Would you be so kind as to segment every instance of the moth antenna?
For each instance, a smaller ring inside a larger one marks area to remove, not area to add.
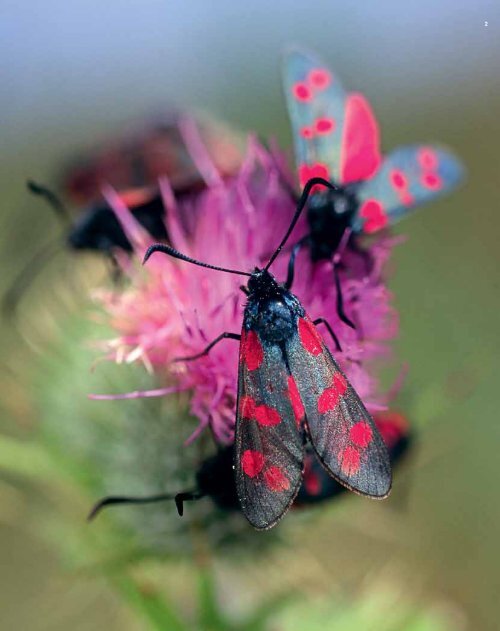
[[[71,224],[71,217],[67,208],[56,194],[47,187],[32,180],[27,180],[27,187],[30,192],[45,199],[49,205],[54,211],[65,227]]]
[[[280,244],[271,257],[264,270],[268,270],[271,265],[277,257],[286,243],[292,232],[305,206],[313,187],[317,185],[321,185],[333,190],[338,190],[335,186],[323,178],[319,177],[308,179],[304,187],[301,195],[297,204],[297,207],[293,218],[285,235]]]
[[[163,244],[153,244],[147,249],[142,263],[145,264],[154,252],[161,252],[178,259],[206,268],[233,274],[248,276],[252,276],[248,272],[233,270],[201,262],[188,256],[183,254],[170,246]]]
[[[165,494],[153,495],[155,496],[141,497],[117,496],[107,496],[98,501],[93,507],[87,517],[87,521],[92,521],[101,511],[103,509],[109,506],[115,505],[134,504],[142,504],[159,502],[164,501],[175,500],[177,505],[177,495]]]
[[[181,492],[176,495],[174,499],[179,516],[183,517],[184,509],[184,501],[195,501],[205,496],[205,493],[199,492]]]

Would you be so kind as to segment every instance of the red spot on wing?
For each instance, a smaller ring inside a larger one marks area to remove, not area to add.
[[[276,466],[270,466],[264,473],[264,479],[266,484],[270,490],[277,492],[288,490],[290,487],[290,482],[282,470],[282,469]]]
[[[312,97],[312,92],[306,83],[300,82],[296,82],[292,88],[292,92],[294,96],[298,101],[305,102],[310,101]]]
[[[375,174],[381,162],[381,157],[378,125],[370,106],[364,97],[358,94],[350,94],[346,101],[345,118],[341,149],[340,171],[342,184],[367,179]]]
[[[299,338],[304,349],[313,355],[320,355],[323,351],[323,346],[319,335],[314,324],[309,320],[305,318],[299,318],[298,323]]]
[[[303,138],[307,139],[311,139],[313,136],[313,131],[310,126],[305,126],[301,128],[300,133]]]
[[[368,446],[372,439],[373,435],[372,429],[368,423],[362,421],[354,424],[350,429],[349,433],[349,437],[352,443],[359,447],[364,448]]]
[[[421,178],[421,182],[424,187],[433,190],[439,190],[442,186],[442,180],[438,174],[429,172],[430,173],[424,173]]]
[[[338,456],[338,460],[341,470],[346,476],[350,476],[354,475],[359,471],[360,465],[360,454],[358,450],[351,446],[348,446],[339,452]]]
[[[343,396],[347,389],[347,383],[344,377],[340,373],[336,373],[333,378],[333,383],[331,387],[325,389],[318,399],[318,410],[320,414],[323,414],[334,410],[337,406],[341,397]]]
[[[263,348],[255,331],[251,330],[245,333],[242,342],[242,358],[250,371],[258,369],[262,363],[264,355]]]
[[[322,90],[326,88],[331,84],[333,79],[331,73],[327,70],[323,68],[317,68],[310,71],[308,75],[308,81],[311,86],[318,90]]]
[[[255,420],[260,424],[264,426],[273,426],[278,424],[281,422],[281,418],[279,414],[275,409],[265,405],[256,405],[255,401],[252,397],[246,396],[241,398],[240,409],[241,418]]]
[[[321,163],[317,163],[312,165],[303,164],[299,166],[299,180],[302,187],[306,184],[308,180],[314,177],[321,177],[327,180],[329,179],[329,170],[327,165]]]
[[[401,195],[400,196],[400,200],[404,205],[409,206],[413,205],[415,202],[415,200],[412,194],[407,191],[403,191]]]
[[[333,132],[335,128],[335,120],[332,118],[318,118],[315,122],[315,129],[318,134],[326,135]]]
[[[297,426],[299,426],[305,415],[304,407],[298,391],[296,383],[293,376],[289,376],[288,381],[288,392],[291,403]]]
[[[433,170],[437,169],[439,162],[436,152],[430,148],[424,147],[418,150],[417,159],[420,166],[425,170]]]
[[[406,189],[408,184],[407,179],[403,172],[394,168],[390,173],[389,176],[393,186],[397,189]]]
[[[366,220],[363,228],[366,233],[370,234],[383,228],[389,223],[383,205],[377,200],[373,199],[369,199],[364,201],[359,211],[360,216]]]
[[[266,426],[272,426],[277,425],[281,422],[281,418],[277,410],[268,406],[264,405],[255,406],[253,418],[261,425]]]
[[[414,204],[414,198],[411,194],[408,189],[408,180],[405,174],[400,170],[396,169],[392,169],[389,173],[389,179],[395,190],[401,203],[407,206]]]
[[[241,460],[241,465],[243,470],[245,474],[252,478],[257,476],[262,470],[264,466],[264,457],[262,453],[258,451],[250,450],[245,450],[242,455]]]
[[[256,405],[254,399],[248,396],[242,397],[239,405],[241,417],[249,419],[254,417]]]

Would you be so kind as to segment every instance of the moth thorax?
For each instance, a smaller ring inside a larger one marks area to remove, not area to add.
[[[309,204],[308,209],[308,220],[310,224],[324,224],[325,222],[340,221],[344,218],[349,216],[355,211],[357,204],[356,197],[352,189],[341,188],[337,190],[314,195]]]
[[[345,230],[350,225],[357,206],[356,198],[352,190],[344,188],[336,191],[328,191],[328,193],[316,194],[313,198],[308,208],[308,219],[311,241],[311,256],[313,260],[319,260],[331,257],[340,243]]]
[[[295,329],[295,316],[286,303],[279,299],[271,299],[262,302],[259,306],[259,311],[256,322],[256,328],[262,340],[274,343],[285,341],[292,335]]]

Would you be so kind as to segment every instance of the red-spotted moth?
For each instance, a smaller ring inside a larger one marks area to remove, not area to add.
[[[297,50],[293,50],[285,56],[283,73],[284,91],[292,126],[299,183],[302,187],[311,177],[322,177],[335,184],[335,190],[313,192],[308,209],[309,234],[300,242],[308,247],[313,260],[330,259],[337,249],[346,229],[351,229],[354,235],[374,233],[404,217],[417,206],[449,191],[459,183],[465,173],[462,164],[449,151],[433,145],[411,145],[398,148],[384,158],[381,154],[378,124],[367,100],[360,93],[347,93],[336,76],[315,55]]]
[[[391,489],[391,469],[388,451],[370,415],[325,345],[316,327],[320,322],[325,324],[338,345],[335,335],[325,320],[311,320],[296,297],[290,292],[293,269],[286,283],[280,285],[268,270],[287,241],[305,205],[312,188],[321,185],[333,188],[330,183],[321,178],[313,178],[306,183],[294,216],[285,236],[265,267],[249,272],[223,268],[195,260],[166,245],[158,244],[150,246],[144,258],[145,263],[154,252],[161,252],[182,260],[211,269],[250,277],[247,286],[242,288],[247,297],[241,334],[223,332],[202,353],[182,360],[194,360],[206,354],[217,343],[226,338],[240,340],[240,346],[234,465],[237,493],[243,513],[256,529],[266,529],[275,525],[290,507],[300,488],[303,476],[306,442],[310,443],[321,463],[331,476],[350,490],[375,498],[385,498]]]

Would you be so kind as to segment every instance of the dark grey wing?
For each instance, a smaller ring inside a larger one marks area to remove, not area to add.
[[[390,491],[392,479],[389,455],[385,444],[369,413],[331,355],[311,320],[307,316],[298,320],[298,333],[287,342],[286,349],[289,366],[295,378],[299,394],[305,410],[306,423],[311,443],[322,464],[333,477],[352,491],[375,498],[385,498]]]
[[[237,492],[243,513],[251,524],[258,529],[269,529],[280,520],[291,505],[301,485],[304,453],[304,433],[300,418],[296,419],[297,410],[294,401],[293,381],[288,371],[281,349],[276,345],[262,343],[257,333],[243,329],[241,338],[239,372],[235,448],[235,472]]]

